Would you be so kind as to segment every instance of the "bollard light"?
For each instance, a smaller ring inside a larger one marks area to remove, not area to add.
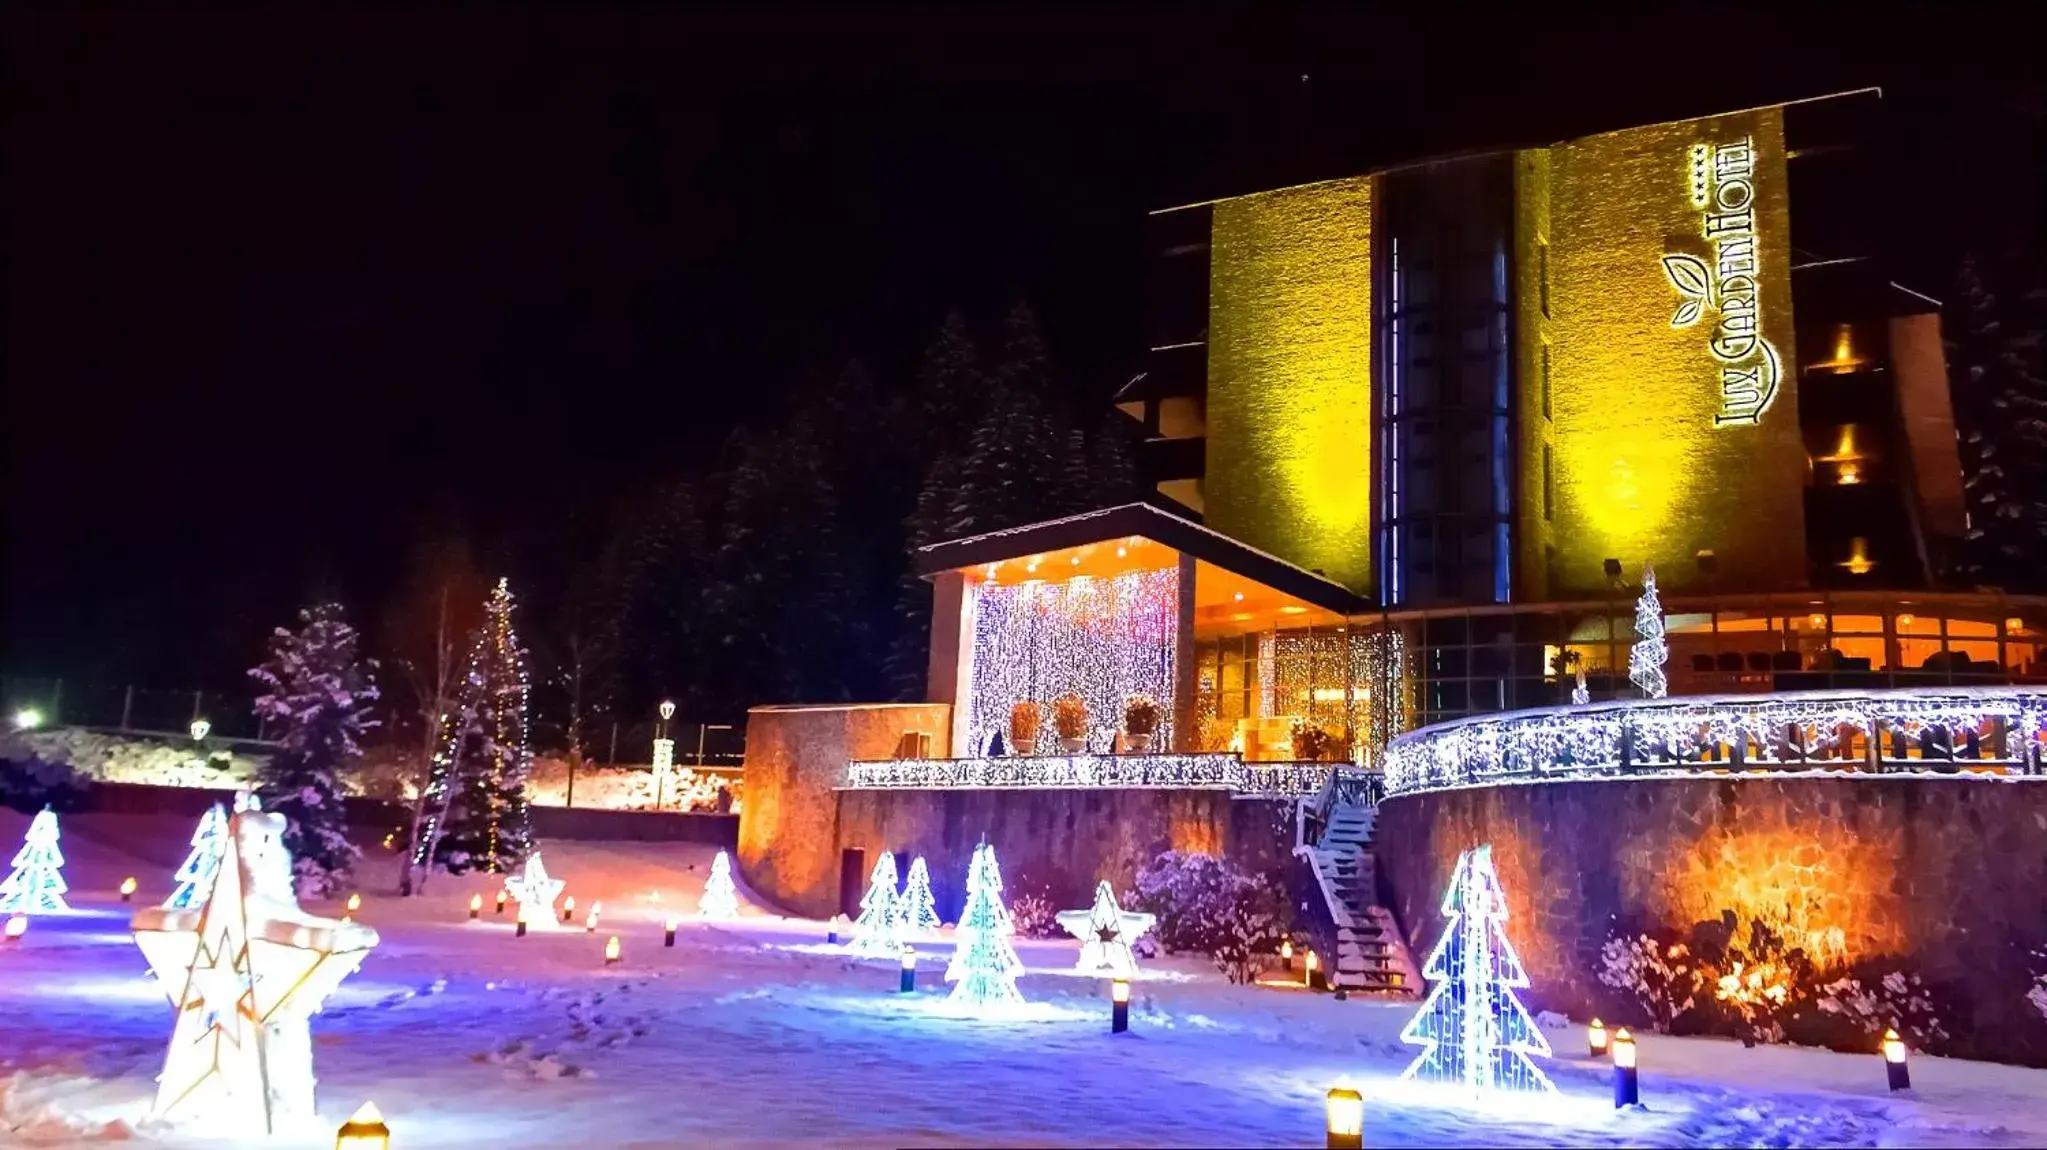
[[[500,915],[504,912],[507,901],[507,893],[503,890],[499,890],[495,897],[495,913]]]
[[[1305,984],[1312,989],[1320,989],[1322,982],[1318,957],[1315,951],[1310,949],[1304,955]]]
[[[915,985],[917,956],[913,946],[904,945],[900,961],[900,970],[899,993],[907,994],[914,993]]]
[[[669,917],[664,924],[664,948],[673,948],[675,944],[676,934],[680,922],[676,917]]]
[[[1283,969],[1290,974],[1292,970],[1294,953],[1292,940],[1283,940],[1280,952],[1283,964]]]
[[[360,893],[352,893],[349,897],[346,903],[346,910],[349,915],[352,915],[361,909],[362,901]]]
[[[1119,978],[1112,982],[1112,1033],[1125,1033],[1128,1029],[1128,1023],[1130,992],[1130,985],[1127,979]]]
[[[1588,1030],[1589,1057],[1597,1059],[1606,1057],[1609,1050],[1609,1041],[1607,1032],[1601,1020],[1596,1017],[1591,1020]]]
[[[1362,1134],[1364,1105],[1361,1093],[1352,1087],[1346,1078],[1340,1080],[1326,1095],[1326,1146],[1331,1150],[1362,1150],[1363,1142]]]
[[[1910,1081],[1906,1045],[1893,1027],[1886,1030],[1881,1045],[1882,1053],[1885,1061],[1889,1088],[1893,1092],[1910,1089]]]
[[[482,898],[480,894],[473,894],[468,904],[468,919],[475,920],[479,918],[482,906]]]
[[[5,925],[4,932],[7,941],[11,943],[18,943],[22,938],[29,924],[27,916],[20,913],[15,913],[8,918]]]
[[[618,964],[621,960],[621,945],[619,937],[614,935],[608,938],[604,948],[604,963],[608,966]]]
[[[528,932],[528,914],[526,906],[523,902],[518,910],[515,931],[515,937],[524,937]]]
[[[136,878],[131,876],[124,879],[120,885],[119,891],[122,903],[130,903],[138,886]]]
[[[586,918],[586,932],[593,933],[597,930],[601,909],[601,902],[593,902]]]
[[[563,905],[561,922],[566,923],[572,923],[575,905],[575,900],[573,896],[565,898]]]
[[[390,1132],[374,1102],[367,1102],[339,1128],[335,1145],[337,1150],[390,1150]]]
[[[1614,1067],[1614,1104],[1616,1109],[1631,1105],[1639,1105],[1639,1090],[1637,1072],[1637,1053],[1635,1041],[1627,1028],[1621,1027],[1614,1032],[1611,1043],[1611,1054]]]

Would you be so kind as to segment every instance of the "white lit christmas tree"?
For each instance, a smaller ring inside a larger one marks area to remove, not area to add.
[[[901,943],[897,913],[897,869],[892,852],[882,852],[870,874],[870,885],[861,902],[861,912],[853,925],[853,932],[847,948],[849,953],[877,957],[894,957],[900,953]]]
[[[1402,1078],[1461,1087],[1476,1096],[1496,1092],[1554,1092],[1554,1085],[1529,1056],[1549,1057],[1552,1051],[1514,990],[1530,985],[1526,972],[1503,929],[1509,915],[1487,844],[1462,853],[1440,909],[1449,922],[1421,972],[1434,985],[1427,1000],[1402,1033],[1403,1042],[1425,1047]]]
[[[938,929],[940,922],[935,907],[927,866],[923,856],[918,856],[913,861],[909,869],[903,891],[896,904],[896,914],[899,932],[903,934],[914,934]]]
[[[1013,923],[1002,899],[1003,882],[992,846],[983,842],[977,847],[967,878],[968,898],[959,923],[957,948],[946,974],[946,980],[955,984],[949,1001],[975,1007],[1024,1003],[1015,983],[1024,968],[1012,945]]]
[[[161,906],[168,909],[194,908],[203,903],[211,891],[216,873],[225,849],[224,837],[227,830],[227,814],[219,804],[214,804],[202,817],[190,841],[192,849],[173,877],[177,885],[173,893]]]
[[[12,860],[13,871],[0,886],[0,914],[46,914],[67,913],[70,909],[61,895],[68,889],[60,871],[64,860],[58,844],[59,830],[55,813],[46,807],[33,818],[22,847]]]
[[[705,918],[722,919],[735,919],[739,913],[735,885],[731,875],[730,859],[726,851],[720,850],[714,858],[704,891],[698,903],[699,914]]]
[[[1664,620],[1657,591],[1653,566],[1645,565],[1643,576],[1643,589],[1636,605],[1635,628],[1639,638],[1630,650],[1629,677],[1641,690],[1645,698],[1664,698],[1667,694],[1667,678],[1664,668],[1668,658]]]
[[[532,851],[533,838],[525,787],[533,763],[526,715],[530,683],[526,651],[521,645],[512,619],[517,604],[506,579],[501,578],[484,604],[485,621],[472,636],[471,648],[454,709],[446,717],[424,797],[422,826],[414,850],[414,865],[444,864],[453,874],[473,870],[506,874]]]

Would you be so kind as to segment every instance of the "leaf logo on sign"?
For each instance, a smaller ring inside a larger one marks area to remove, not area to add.
[[[1709,272],[1705,261],[1695,256],[1683,254],[1667,254],[1662,257],[1662,265],[1668,281],[1685,299],[1678,307],[1671,321],[1671,327],[1681,329],[1693,325],[1700,317],[1711,290]]]

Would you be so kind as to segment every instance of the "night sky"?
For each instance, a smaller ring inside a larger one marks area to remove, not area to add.
[[[1460,16],[1453,22],[1364,13],[1184,15],[1164,6],[1102,17],[1048,13],[710,16],[654,6],[362,13],[290,5],[263,13],[10,6],[6,19],[5,236],[6,612],[0,672],[176,687],[235,685],[267,629],[316,592],[368,609],[389,592],[411,541],[452,531],[533,549],[572,511],[697,464],[742,420],[772,422],[790,386],[858,354],[885,380],[903,376],[952,304],[989,327],[1015,299],[1031,300],[1076,400],[1096,404],[1141,364],[1145,210],[1458,149],[1525,143],[1875,84],[1885,88],[1895,147],[1891,198],[1901,219],[1900,276],[1938,297],[1966,245],[2015,243],[2035,221],[2039,29],[2014,13],[1877,23],[1868,13],[1790,17],[1717,5],[1643,17]]]

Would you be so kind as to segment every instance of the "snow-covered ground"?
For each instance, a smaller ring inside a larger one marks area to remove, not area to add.
[[[1650,1036],[1641,1040],[1643,1111],[1615,1112],[1604,1067],[1568,1056],[1548,1063],[1562,1094],[1524,1113],[1483,1112],[1429,1098],[1396,1078],[1415,1052],[1397,1038],[1414,1005],[1334,1000],[1299,990],[1230,986],[1197,959],[1153,960],[1135,991],[1131,1034],[1111,1037],[1103,985],[1069,973],[1076,943],[1020,941],[1029,1007],[1003,1022],[958,1017],[944,1001],[945,939],[929,938],[915,996],[896,995],[896,963],[847,959],[825,945],[825,926],[749,906],[736,923],[691,920],[712,850],[685,844],[546,843],[546,863],[582,908],[603,901],[601,929],[512,935],[510,919],[493,916],[485,879],[437,877],[421,899],[392,897],[395,861],[379,853],[365,869],[363,919],[385,940],[313,1022],[322,1124],[274,1145],[329,1147],[336,1124],[368,1098],[385,1112],[399,1150],[484,1146],[646,1147],[769,1144],[805,1139],[836,1145],[1310,1145],[1320,1141],[1323,1092],[1346,1075],[1367,1094],[1367,1145],[2036,1145],[2047,1143],[2047,1072],[1923,1057],[1913,1060],[1913,1093],[1889,1095],[1877,1057]],[[170,1010],[130,938],[115,888],[125,874],[139,877],[138,905],[167,895],[191,828],[155,818],[84,815],[65,820],[63,842],[76,916],[36,920],[23,942],[0,948],[0,1145],[61,1146],[125,1139],[184,1148],[221,1142],[142,1124],[170,1030]],[[9,856],[28,819],[0,811],[0,858]],[[1583,1050],[1581,1026],[1548,1033],[1561,1052]],[[685,914],[676,948],[662,948],[662,919]],[[622,936],[624,965],[603,967],[602,941]],[[465,918],[470,893],[485,892],[483,921]]]

